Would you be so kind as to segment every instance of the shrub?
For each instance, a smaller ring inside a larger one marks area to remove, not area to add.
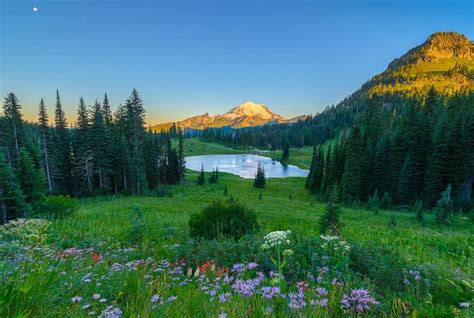
[[[215,201],[210,205],[203,209],[202,213],[193,214],[189,220],[190,234],[194,237],[199,237],[207,239],[214,239],[220,236],[224,236],[235,239],[238,239],[244,235],[251,233],[259,228],[256,215],[254,212],[234,199],[230,199],[226,201]]]
[[[334,187],[331,193],[329,202],[326,206],[325,211],[319,220],[319,225],[320,233],[323,234],[328,233],[333,234],[337,234],[341,231],[341,226],[339,220],[340,210],[337,204],[338,200],[338,193],[337,186]]]
[[[68,196],[64,196],[60,195],[61,196],[51,196],[47,197],[44,207],[43,211],[38,213],[48,218],[62,219],[68,217],[74,213],[79,207],[79,203],[77,199],[72,198]]]
[[[380,208],[384,209],[388,209],[392,206],[393,202],[393,201],[388,192],[385,192],[380,202]]]

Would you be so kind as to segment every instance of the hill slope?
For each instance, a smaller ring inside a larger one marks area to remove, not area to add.
[[[369,81],[362,86],[361,91],[370,95],[377,94],[377,95],[389,93],[390,94],[399,93],[407,95],[420,94],[424,95],[432,85],[440,92],[448,94],[461,90],[474,90],[474,43],[464,35],[453,32],[438,32],[433,34],[422,44],[410,50],[405,54],[399,58],[394,60],[390,63],[385,71],[375,76]]]

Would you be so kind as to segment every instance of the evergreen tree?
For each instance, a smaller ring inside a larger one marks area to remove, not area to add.
[[[179,179],[180,185],[183,185],[184,183],[185,163],[186,163],[185,159],[184,144],[184,140],[182,131],[180,130],[179,134],[178,153],[179,174]]]
[[[50,161],[50,144],[49,123],[46,108],[43,99],[41,97],[38,116],[38,125],[40,133],[41,150],[43,159],[42,161],[44,170],[46,174],[49,194],[53,194],[52,173],[52,169]]]
[[[58,185],[58,192],[65,194],[74,194],[73,187],[73,163],[72,156],[70,135],[66,118],[62,106],[58,91],[56,91],[55,125],[55,165],[57,169],[55,176],[56,182]]]
[[[14,93],[10,93],[4,98],[3,111],[4,116],[8,124],[7,125],[7,137],[11,137],[7,141],[7,150],[10,156],[11,163],[17,165],[19,161],[21,147],[24,145],[24,141],[23,120],[21,110],[21,106],[18,99]]]
[[[413,191],[411,186],[412,166],[412,162],[409,155],[408,155],[402,167],[400,174],[398,190],[398,200],[402,206],[406,206],[410,204],[412,199]]]
[[[258,163],[257,173],[256,174],[253,186],[256,188],[265,188],[266,184],[266,180],[264,168],[262,164],[260,163]]]
[[[388,209],[392,206],[393,202],[392,199],[388,193],[389,192],[385,192],[380,202],[380,207],[383,209]]]
[[[323,178],[324,168],[324,155],[322,151],[322,147],[320,145],[314,161],[314,165],[312,173],[310,177],[309,186],[309,188],[310,192],[314,194],[319,192],[321,188]]]
[[[359,199],[360,192],[361,170],[361,142],[360,129],[357,125],[352,128],[351,134],[347,142],[346,147],[346,156],[347,158],[345,162],[344,171],[342,179],[343,185],[343,199],[347,201],[355,200]]]
[[[147,188],[147,182],[144,164],[144,159],[142,154],[142,150],[140,144],[136,139],[133,145],[131,169],[131,174],[133,186],[134,193],[139,195],[144,193]]]
[[[448,158],[448,147],[447,132],[449,128],[447,115],[444,110],[440,116],[433,135],[432,148],[426,172],[424,192],[424,202],[428,207],[432,207],[446,185],[447,182],[446,177],[446,158]]]
[[[320,234],[324,234],[337,235],[340,233],[341,229],[340,220],[339,222],[340,214],[340,210],[338,204],[339,199],[339,195],[337,185],[334,185],[332,190],[330,196],[329,202],[327,203],[326,208],[323,214],[319,220],[319,228]]]
[[[11,219],[27,216],[31,209],[31,207],[26,202],[23,194],[20,188],[10,165],[5,159],[4,152],[0,150],[0,208],[2,215],[2,223],[5,224]]]
[[[419,222],[423,222],[424,219],[423,214],[423,204],[421,200],[417,200],[414,205],[413,207],[414,213],[415,211],[416,218]]]
[[[227,185],[225,185],[224,192],[223,191],[224,196],[228,196],[229,192],[228,191]]]
[[[92,147],[91,136],[92,138],[89,112],[81,96],[79,103],[77,113],[76,128],[74,131],[74,140],[73,144],[74,154],[74,170],[77,177],[76,183],[77,191],[82,194],[92,194],[93,190],[93,161],[91,147]]]
[[[108,98],[107,93],[106,95],[105,93],[104,98],[102,105],[103,117],[104,123],[107,129],[108,129],[112,128],[113,120],[112,114]]]
[[[202,165],[200,173],[198,177],[197,184],[202,186],[203,185],[205,184],[205,177],[204,170],[204,166]]]
[[[309,190],[310,183],[313,177],[312,175],[313,175],[315,168],[317,156],[316,155],[316,145],[313,145],[312,160],[310,165],[310,169],[307,177],[305,183],[305,188]]]
[[[441,198],[438,201],[436,206],[434,210],[436,218],[437,223],[442,224],[447,224],[452,205],[451,194],[451,184],[449,184],[445,191],[441,194]]]
[[[289,159],[290,153],[289,151],[290,147],[288,139],[289,138],[285,138],[283,142],[283,146],[281,160],[282,163],[286,163]]]
[[[46,181],[42,169],[36,166],[30,156],[28,152],[24,147],[20,152],[20,159],[17,179],[25,197],[25,201],[32,207],[35,212],[39,212],[43,208],[46,197],[47,188],[46,187]]]
[[[106,122],[104,118],[105,110],[104,112],[100,104],[96,99],[92,112],[91,126],[90,130],[91,134],[91,150],[93,161],[94,174],[98,180],[99,189],[104,189],[108,182],[108,177],[111,173],[112,167],[111,169],[110,147],[111,140],[107,131]]]

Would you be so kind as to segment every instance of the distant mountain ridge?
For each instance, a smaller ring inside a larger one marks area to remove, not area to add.
[[[280,115],[275,113],[265,105],[247,101],[233,108],[225,114],[215,115],[211,115],[208,113],[191,117],[177,122],[168,122],[156,125],[152,127],[152,131],[161,131],[169,129],[173,124],[183,129],[188,128],[201,130],[207,128],[217,128],[226,127],[239,128],[259,126],[274,123],[289,123],[296,122],[298,119],[307,117],[305,115],[287,119]]]

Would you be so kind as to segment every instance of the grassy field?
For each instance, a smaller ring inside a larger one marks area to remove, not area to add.
[[[343,207],[341,211],[342,231],[333,251],[320,236],[318,223],[327,205],[304,190],[304,178],[268,179],[266,189],[253,189],[252,181],[221,172],[218,184],[196,185],[197,172],[187,171],[185,186],[164,186],[156,195],[104,197],[81,199],[79,209],[71,216],[45,223],[38,221],[0,230],[0,276],[4,283],[0,290],[0,317],[28,316],[169,317],[347,317],[376,316],[469,317],[469,308],[474,296],[474,226],[467,216],[454,216],[450,226],[437,226],[431,213],[426,213],[422,223],[412,213],[381,209],[377,214],[362,207]],[[226,200],[232,196],[254,211],[261,226],[258,232],[235,241],[222,238],[215,241],[197,241],[191,238],[188,223],[191,215],[199,212],[216,200]],[[270,271],[275,268],[260,248],[265,234],[279,230],[292,231],[291,244],[294,254],[286,258],[285,281],[277,284]],[[250,151],[188,138],[185,149],[187,155],[246,153]],[[307,169],[311,162],[312,146],[291,150],[289,163]],[[280,151],[260,154],[277,159],[282,155]],[[337,249],[338,244],[350,244],[350,253]],[[246,266],[244,272],[235,272],[232,267]],[[361,290],[370,294],[360,296]],[[258,263],[259,273],[253,266]]]

